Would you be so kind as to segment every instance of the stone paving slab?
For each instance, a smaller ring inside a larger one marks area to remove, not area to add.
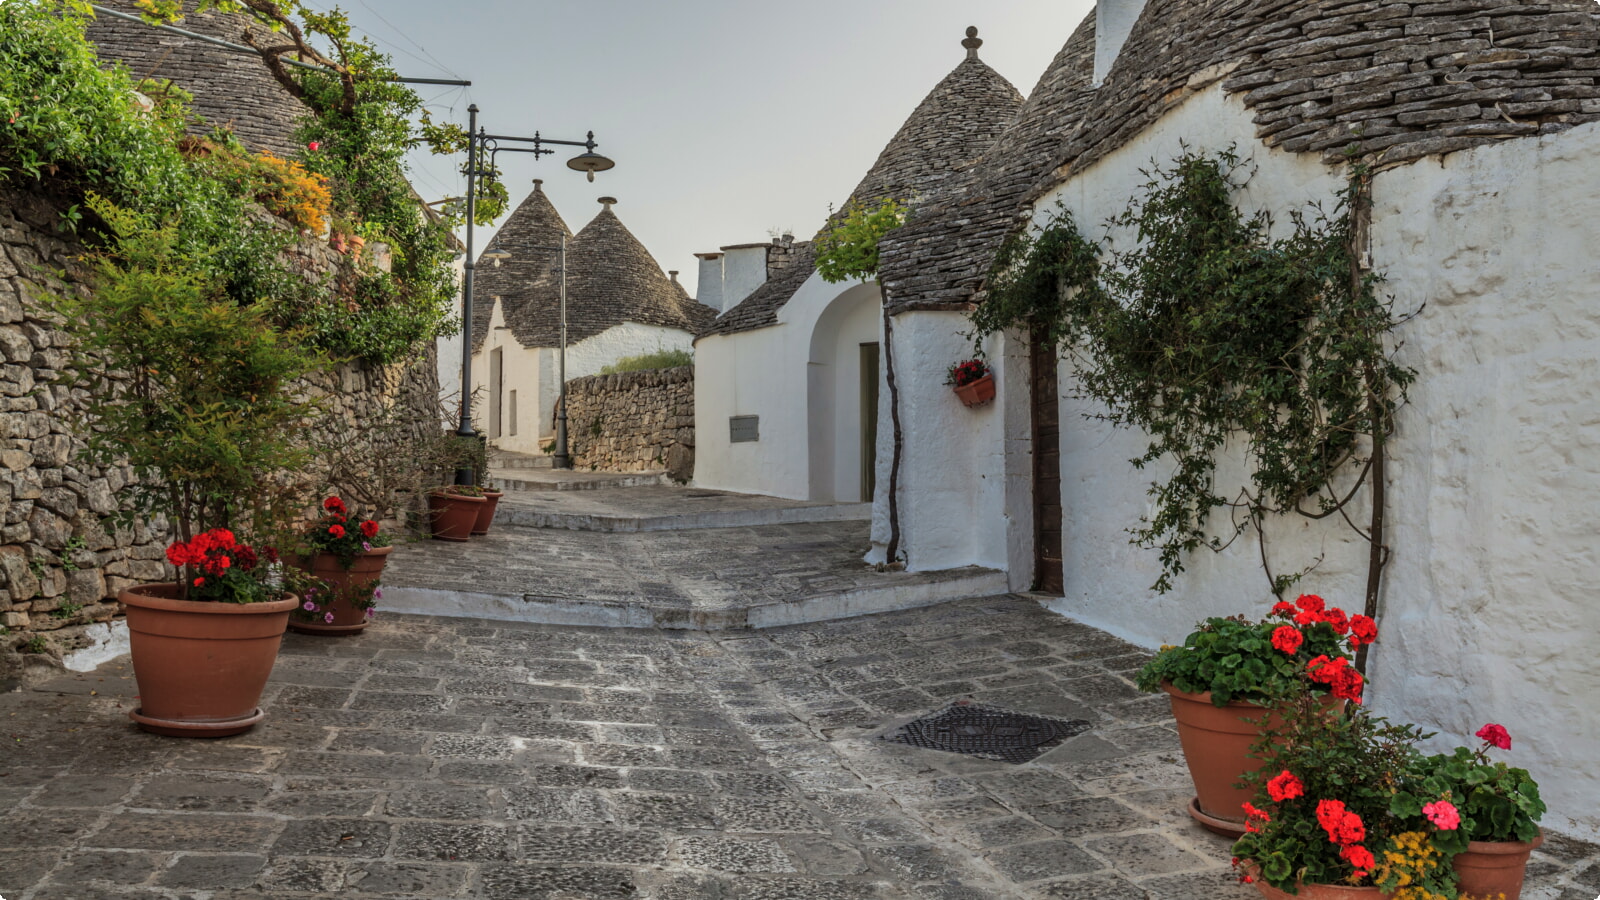
[[[707,490],[667,484],[611,491],[530,491],[508,494],[500,500],[495,519],[496,525],[610,532],[637,532],[733,527],[871,519],[871,503],[834,504]]]
[[[998,596],[842,622],[733,634],[575,628],[385,615],[359,638],[287,637],[265,701],[270,717],[248,735],[206,742],[160,738],[135,731],[124,714],[136,702],[125,659],[0,698],[0,888],[9,900],[84,898],[487,900],[850,900],[1095,898],[1121,900],[1257,897],[1230,877],[1227,842],[1199,829],[1181,812],[1190,792],[1165,702],[1131,692],[1130,676],[1144,656],[1116,639],[1048,613],[1028,597]],[[1093,729],[1029,763],[1014,765],[908,747],[876,739],[898,721],[961,699],[1092,720]],[[1552,835],[1531,864],[1526,900],[1590,900],[1600,888],[1600,848]]]
[[[383,606],[401,612],[558,624],[707,630],[761,628],[840,618],[921,606],[1006,590],[1005,574],[977,567],[926,573],[880,572],[861,561],[869,546],[867,521],[843,521],[634,534],[583,533],[556,529],[497,528],[467,543],[421,541],[397,547],[386,569]]]
[[[497,468],[492,466],[489,470],[490,484],[498,489],[516,494],[523,492],[557,492],[590,491],[670,484],[665,472],[622,473],[596,472],[567,469],[533,468]]]

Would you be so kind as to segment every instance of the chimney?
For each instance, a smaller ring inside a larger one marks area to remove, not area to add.
[[[1096,47],[1094,69],[1094,84],[1097,88],[1101,85],[1115,62],[1145,6],[1146,0],[1098,0],[1096,7]]]
[[[699,259],[697,301],[720,312],[724,310],[723,301],[722,253],[699,253],[694,255]]]

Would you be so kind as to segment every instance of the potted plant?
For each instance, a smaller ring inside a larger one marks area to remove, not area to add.
[[[994,399],[996,392],[992,372],[983,360],[975,358],[954,364],[948,369],[946,384],[953,387],[957,395],[967,407],[971,407],[988,403]]]
[[[1393,724],[1359,709],[1328,709],[1307,692],[1282,707],[1279,733],[1260,739],[1255,751],[1273,758],[1272,765],[1249,776],[1258,792],[1243,808],[1247,815],[1246,833],[1234,844],[1235,864],[1244,870],[1243,878],[1271,900],[1297,896],[1303,900],[1456,899],[1455,876],[1448,863],[1450,847],[1459,841],[1457,813],[1445,796],[1428,793],[1419,769],[1415,743],[1423,737],[1413,726]]]
[[[1350,664],[1352,651],[1377,639],[1375,623],[1364,615],[1348,616],[1316,595],[1301,595],[1293,604],[1280,600],[1265,620],[1256,623],[1241,617],[1207,619],[1179,646],[1165,646],[1138,674],[1137,685],[1146,692],[1165,691],[1170,697],[1186,760],[1197,791],[1188,811],[1195,820],[1212,831],[1234,838],[1243,833],[1245,822],[1240,805],[1251,798],[1250,789],[1240,785],[1241,777],[1261,767],[1263,761],[1249,757],[1249,748],[1277,724],[1269,708],[1310,689],[1330,706],[1346,701],[1360,702],[1363,678]]]
[[[1544,840],[1537,822],[1546,810],[1536,783],[1527,771],[1489,760],[1488,749],[1510,750],[1511,738],[1505,727],[1491,722],[1475,733],[1484,742],[1475,750],[1459,746],[1452,753],[1430,756],[1420,762],[1424,795],[1445,797],[1459,814],[1461,845],[1452,862],[1463,896],[1519,899],[1529,856]]]
[[[343,500],[336,495],[323,500],[323,516],[303,534],[306,549],[294,559],[296,567],[315,579],[301,594],[301,603],[294,611],[289,623],[290,629],[302,633],[326,635],[353,635],[363,631],[374,613],[376,602],[381,596],[381,575],[392,548],[390,539],[375,520],[353,521]]]
[[[220,736],[245,731],[263,716],[257,705],[295,599],[276,588],[271,554],[235,537],[239,528],[271,533],[273,517],[265,501],[281,477],[303,465],[306,457],[291,444],[314,408],[291,389],[291,383],[320,366],[320,357],[271,324],[262,305],[237,303],[205,254],[183,239],[179,222],[153,222],[92,196],[88,204],[116,237],[110,250],[93,258],[94,290],[51,300],[72,340],[73,385],[84,393],[84,456],[94,465],[129,465],[139,476],[122,491],[124,526],[141,512],[158,527],[163,520],[177,534],[167,557],[180,571],[176,582],[139,585],[123,591],[142,706],[130,714],[146,730],[175,735]]]
[[[500,499],[504,496],[504,492],[485,486],[480,486],[486,502],[478,508],[474,525],[470,534],[476,536],[488,535]]]
[[[428,494],[429,513],[433,538],[438,540],[457,541],[468,541],[477,523],[479,512],[488,502],[482,489],[474,485],[449,485],[433,489]]]

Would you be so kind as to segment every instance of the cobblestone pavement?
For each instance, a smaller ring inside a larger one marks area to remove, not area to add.
[[[1127,678],[1145,657],[1117,639],[1051,615],[1025,597],[996,597],[822,625],[730,634],[586,629],[390,616],[356,639],[287,638],[266,702],[270,718],[249,735],[209,742],[168,740],[136,732],[122,715],[133,702],[124,662],[0,699],[0,893],[11,900],[117,897],[206,898],[489,898],[493,900],[979,900],[985,898],[1154,899],[1255,897],[1228,877],[1227,845],[1186,820],[1187,781],[1164,700],[1135,693]],[[906,747],[874,739],[892,724],[965,697],[1011,708],[1092,721],[1093,729],[1028,764],[1012,765]],[[1527,900],[1590,900],[1600,889],[1600,849],[1554,836],[1535,857]]]
[[[842,521],[644,533],[602,533],[499,527],[467,544],[425,540],[399,547],[392,556],[384,580],[387,588],[501,595],[526,602],[590,607],[608,605],[645,612],[644,622],[673,627],[742,627],[748,610],[806,603],[878,590],[905,590],[962,581],[989,570],[969,569],[925,573],[879,572],[861,562],[870,545],[868,521]],[[994,576],[985,590],[968,590],[962,597],[1004,588],[1003,576]],[[609,493],[634,495],[633,489]]]

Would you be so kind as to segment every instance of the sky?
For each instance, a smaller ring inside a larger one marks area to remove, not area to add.
[[[403,76],[470,79],[472,88],[416,86],[436,119],[467,123],[467,105],[476,103],[488,132],[580,140],[592,129],[600,151],[617,165],[591,183],[565,165],[573,147],[535,162],[530,154],[501,154],[500,163],[513,205],[527,195],[537,177],[574,233],[601,211],[599,196],[617,197],[616,213],[666,270],[676,270],[692,295],[696,290],[696,252],[764,240],[785,230],[809,239],[835,204],[842,203],[916,105],[965,55],[960,43],[969,24],[980,28],[981,57],[1026,95],[1091,7],[1092,0],[845,0],[772,3],[731,0],[601,0],[559,3],[542,0],[339,0],[356,29],[392,55]],[[414,184],[428,200],[465,194],[462,161],[417,154],[413,158]],[[487,246],[494,228],[475,230],[475,254]]]

